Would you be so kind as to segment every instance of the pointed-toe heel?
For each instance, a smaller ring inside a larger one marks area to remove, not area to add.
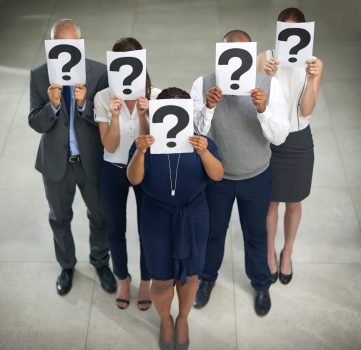
[[[291,274],[283,274],[280,268],[279,275],[279,279],[282,284],[286,285],[290,283],[292,279],[293,275],[292,261],[290,262],[291,266]],[[282,260],[283,252],[281,252],[280,257],[280,266],[282,262]]]
[[[170,342],[164,342],[161,337],[162,333],[162,331],[160,331],[159,340],[159,346],[161,350],[174,350],[175,346],[175,334],[173,334],[173,340]],[[172,320],[173,330],[174,328],[174,321],[172,316],[170,314],[171,322]]]
[[[271,273],[271,282],[272,284],[276,283],[277,279],[278,279],[279,273],[278,268],[275,273]],[[275,252],[276,267],[277,265],[277,257]]]
[[[188,350],[189,348],[189,339],[186,343],[180,344],[176,342],[175,345],[175,350]]]
[[[275,273],[271,273],[271,282],[272,284],[276,283],[276,282],[278,278],[279,273],[277,270]]]

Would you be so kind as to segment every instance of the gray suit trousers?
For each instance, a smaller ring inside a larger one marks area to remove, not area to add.
[[[62,268],[73,268],[77,262],[75,254],[75,247],[71,227],[71,221],[73,217],[72,203],[74,199],[77,185],[87,208],[87,215],[89,220],[90,234],[90,263],[96,267],[108,265],[109,261],[109,250],[108,246],[104,219],[101,207],[100,191],[99,184],[89,181],[84,172],[81,162],[77,163],[68,163],[64,178],[59,181],[50,180],[43,175],[43,180],[50,209],[49,216],[49,222],[53,232],[56,258]]]

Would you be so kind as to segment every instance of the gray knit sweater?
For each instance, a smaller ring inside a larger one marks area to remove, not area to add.
[[[260,123],[257,117],[257,111],[251,100],[250,96],[236,96],[224,95],[216,107],[208,136],[217,144],[221,156],[225,171],[224,178],[231,180],[241,180],[254,177],[266,170],[269,165],[271,153],[269,141],[264,137]],[[257,73],[256,82],[256,86],[266,91],[268,97],[269,95],[271,78],[265,74]],[[217,84],[213,73],[203,77],[203,96],[207,96],[207,91]]]

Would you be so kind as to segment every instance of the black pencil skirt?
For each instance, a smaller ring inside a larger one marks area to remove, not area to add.
[[[272,154],[271,158],[272,180],[272,188],[271,201],[278,202],[298,202],[303,200],[309,195],[311,187],[314,161],[314,146],[310,126],[300,131],[291,132],[284,143],[279,146],[271,145]]]

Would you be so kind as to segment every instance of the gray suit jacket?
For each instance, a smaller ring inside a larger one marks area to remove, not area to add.
[[[61,104],[61,108],[55,116],[47,94],[47,90],[50,85],[48,77],[47,65],[44,64],[31,70],[30,87],[30,112],[28,118],[29,125],[36,131],[42,134],[37,156],[36,161],[35,168],[50,180],[59,181],[64,177],[67,165],[68,151],[69,125],[69,117],[62,97]],[[94,121],[93,100],[96,93],[108,86],[107,74],[107,70],[105,65],[92,60],[86,59],[86,76],[87,98],[85,110],[81,113],[75,107],[74,118],[74,126],[80,153],[81,160],[84,171],[88,179],[92,182],[99,182],[100,163],[103,156],[103,147],[101,142],[97,123]]]

